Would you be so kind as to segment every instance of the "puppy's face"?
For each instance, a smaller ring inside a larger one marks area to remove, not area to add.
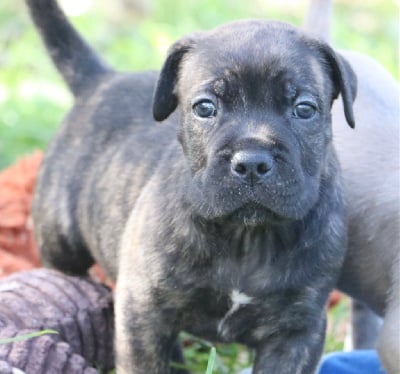
[[[199,215],[209,219],[226,218],[248,224],[258,224],[270,221],[301,218],[311,209],[318,199],[322,176],[332,151],[331,144],[330,109],[333,100],[346,85],[351,102],[354,95],[349,83],[343,84],[343,76],[349,73],[340,65],[335,54],[326,46],[301,34],[293,28],[283,24],[263,21],[243,21],[224,26],[209,33],[198,35],[176,45],[170,56],[175,56],[175,68],[168,68],[168,60],[161,74],[158,89],[156,90],[154,112],[157,120],[157,99],[164,75],[176,74],[172,94],[181,112],[181,123],[179,138],[191,169],[192,180],[187,197]]]

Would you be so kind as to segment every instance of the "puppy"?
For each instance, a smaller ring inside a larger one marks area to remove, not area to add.
[[[399,135],[400,113],[398,84],[382,66],[369,57],[351,51],[343,51],[342,53],[350,63],[358,78],[358,91],[354,106],[354,112],[357,128],[350,132],[346,126],[340,101],[336,101],[333,108],[333,127],[334,139],[342,167],[346,194],[349,228],[348,251],[338,284],[339,288],[353,297],[358,301],[353,309],[355,326],[355,348],[373,347],[376,343],[373,334],[380,324],[373,320],[373,315],[366,307],[385,319],[378,337],[377,346],[384,368],[391,374],[400,373],[400,175],[399,171],[400,151]],[[330,21],[332,17],[332,1],[312,0],[306,24],[307,30],[330,41]]]
[[[49,147],[38,178],[33,208],[36,232],[44,264],[74,274],[84,274],[96,259],[116,282],[116,364],[118,373],[169,373],[171,351],[179,331],[185,330],[211,340],[225,342],[238,341],[256,350],[253,373],[308,374],[314,372],[323,347],[325,324],[324,308],[329,292],[336,283],[345,256],[346,240],[345,208],[338,162],[332,142],[331,109],[333,101],[341,94],[347,123],[354,127],[352,104],[356,93],[356,78],[348,63],[327,45],[284,23],[252,20],[229,23],[214,30],[184,37],[172,46],[160,73],[151,72],[124,74],[115,72],[104,64],[78,35],[52,0],[27,0],[32,16],[55,63],[75,96],[75,103]]]

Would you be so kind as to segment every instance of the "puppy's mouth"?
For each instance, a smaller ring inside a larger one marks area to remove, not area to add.
[[[268,224],[278,224],[288,220],[288,218],[282,216],[263,206],[255,202],[251,202],[244,205],[230,213],[219,218],[219,220],[229,221],[229,222],[243,225],[248,226],[258,226]]]

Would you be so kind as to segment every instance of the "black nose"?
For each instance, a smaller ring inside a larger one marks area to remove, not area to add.
[[[235,153],[231,161],[231,170],[234,175],[238,176],[248,182],[253,183],[257,182],[261,179],[265,178],[273,167],[273,159],[269,152],[263,151],[240,151]]]

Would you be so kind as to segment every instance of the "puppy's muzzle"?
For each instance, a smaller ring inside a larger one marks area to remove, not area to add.
[[[249,151],[239,151],[234,154],[231,160],[231,171],[233,175],[241,179],[242,181],[251,185],[262,182],[268,177],[273,167],[274,162],[273,157],[269,152],[265,151]]]

